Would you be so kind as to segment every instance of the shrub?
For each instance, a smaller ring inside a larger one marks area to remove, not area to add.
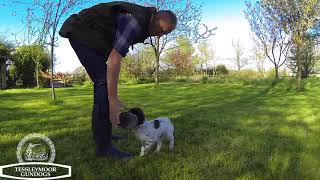
[[[70,80],[72,85],[78,84],[79,85],[84,85],[82,84],[86,81],[87,77],[85,76],[88,76],[86,71],[83,67],[79,67],[77,68],[73,71],[71,75],[71,79]]]
[[[46,87],[51,87],[50,84],[50,79],[42,77],[41,75],[39,78],[39,87],[43,88]]]
[[[209,80],[208,76],[203,76],[201,80],[201,83],[205,84],[209,82]]]
[[[244,69],[246,70],[234,71],[230,71],[229,75],[233,77],[242,78],[257,78],[261,77],[261,73],[255,71],[250,69]]]
[[[140,77],[142,78],[138,78],[137,83],[140,84],[154,83],[155,82],[153,78],[152,78]]]
[[[275,78],[275,69],[273,68],[271,69],[269,69],[266,73],[266,77],[269,78]]]
[[[228,71],[225,65],[221,64],[222,65],[217,65],[214,70],[214,74],[217,75],[228,75],[229,72]]]

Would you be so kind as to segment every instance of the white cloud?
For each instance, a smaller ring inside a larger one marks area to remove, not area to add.
[[[252,41],[250,37],[250,29],[249,25],[244,17],[228,17],[222,19],[212,20],[205,23],[212,27],[217,26],[218,28],[215,33],[214,37],[211,39],[211,43],[216,54],[215,59],[215,64],[224,64],[230,67],[234,66],[231,61],[234,56],[234,50],[232,46],[232,40],[236,41],[239,39],[245,50],[245,56],[249,55],[249,51],[252,47]]]
[[[216,33],[210,41],[215,52],[214,64],[224,64],[230,68],[236,68],[232,60],[235,55],[234,49],[232,46],[232,40],[236,41],[239,39],[244,48],[245,52],[243,57],[251,59],[250,58],[252,55],[252,50],[254,46],[254,43],[251,37],[252,32],[249,24],[245,18],[243,14],[239,16],[230,16],[225,18],[221,18],[214,20],[206,20],[205,23],[210,27],[218,27],[215,33]],[[272,67],[272,63],[267,59],[265,65],[267,69]],[[250,62],[250,64],[243,68],[255,68],[256,66],[254,62]]]
[[[59,38],[59,46],[55,48],[55,53],[58,59],[58,63],[55,68],[55,72],[70,72],[81,65],[80,61],[79,61],[77,56],[71,46],[68,40],[68,39],[63,38]]]

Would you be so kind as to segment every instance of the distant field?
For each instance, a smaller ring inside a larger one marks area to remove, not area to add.
[[[304,91],[299,93],[295,91],[295,81],[283,80],[276,82],[269,80],[230,80],[213,81],[206,84],[178,83],[163,83],[156,87],[152,84],[130,85],[119,85],[120,98],[131,107],[137,106],[143,108],[148,119],[164,116],[171,118],[175,126],[176,147],[173,153],[168,153],[166,142],[160,154],[152,153],[142,158],[137,156],[129,160],[117,161],[106,159],[96,158],[94,154],[94,143],[91,130],[92,87],[81,87],[61,89],[56,90],[58,99],[55,103],[51,101],[50,89],[15,89],[0,91],[0,165],[16,163],[16,149],[19,142],[26,135],[32,133],[41,133],[47,135],[55,145],[57,153],[55,163],[72,165],[72,179],[78,180],[83,179],[101,180],[106,179],[191,179],[312,179],[320,179],[320,79],[311,79],[304,82]],[[121,149],[139,155],[140,143],[127,131],[116,129],[114,133],[123,135],[127,138],[114,144]]]

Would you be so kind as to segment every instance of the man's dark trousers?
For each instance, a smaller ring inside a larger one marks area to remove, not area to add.
[[[111,146],[111,142],[112,126],[109,120],[109,105],[107,91],[107,87],[106,72],[107,68],[106,61],[104,55],[82,44],[75,40],[69,39],[71,45],[78,57],[82,65],[83,65],[94,84],[94,101],[92,113],[92,126],[93,136],[95,140],[96,144],[96,153],[102,153],[107,151]]]

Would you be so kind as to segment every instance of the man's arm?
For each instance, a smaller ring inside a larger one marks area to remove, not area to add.
[[[107,63],[107,79],[108,91],[108,95],[109,99],[117,98],[117,84],[119,76],[121,63],[122,56],[116,51],[118,50],[113,49],[110,54]]]
[[[106,72],[107,78],[108,93],[109,103],[109,114],[110,122],[115,125],[119,124],[119,114],[121,106],[123,106],[117,95],[117,86],[119,75],[120,70],[121,60],[127,54],[129,46],[132,44],[135,38],[140,31],[140,27],[137,21],[134,17],[129,14],[121,13],[117,15],[117,24],[118,22],[115,40],[113,43],[113,48],[108,58],[107,67],[107,74]]]
[[[121,62],[122,57],[117,50],[113,49],[110,54],[108,58],[107,65],[107,70],[106,74],[107,80],[107,87],[109,103],[109,114],[110,120],[112,124],[119,124],[119,115],[120,109],[122,105],[118,97],[117,92],[117,87],[120,70]]]

